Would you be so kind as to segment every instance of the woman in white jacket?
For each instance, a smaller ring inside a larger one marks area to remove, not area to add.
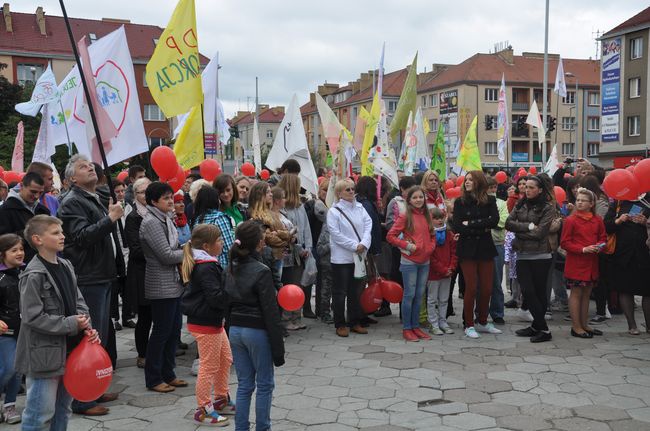
[[[370,246],[371,238],[372,220],[360,203],[355,200],[355,183],[349,179],[337,181],[335,188],[335,194],[338,201],[327,213],[327,224],[330,235],[330,241],[332,272],[332,277],[335,282],[332,287],[332,305],[337,336],[347,337],[350,331],[362,334],[367,334],[367,330],[360,325],[360,320],[363,316],[360,304],[360,295],[365,282],[354,278],[354,254],[365,254]],[[349,322],[346,323],[345,314],[346,297]]]

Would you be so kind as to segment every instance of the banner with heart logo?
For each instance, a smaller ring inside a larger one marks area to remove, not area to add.
[[[108,114],[118,132],[116,137],[112,139],[110,147],[105,146],[107,153],[107,161],[110,166],[141,153],[148,151],[148,144],[144,128],[140,106],[136,88],[135,74],[124,28],[123,26],[88,46],[95,81],[95,91],[99,101]],[[68,130],[70,141],[74,143],[79,152],[98,162],[98,149],[91,146],[91,140],[95,133],[86,133],[86,127],[92,130],[84,100],[82,84],[78,70],[75,66],[59,85],[61,96],[61,103],[48,104],[47,114],[43,117],[37,145],[47,149],[41,152],[49,156],[54,153],[54,146],[67,144],[66,124]]]

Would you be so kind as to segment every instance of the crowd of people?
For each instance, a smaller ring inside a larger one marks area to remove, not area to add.
[[[415,342],[455,333],[449,318],[455,315],[452,299],[456,284],[464,305],[458,323],[467,338],[478,339],[481,333],[500,334],[507,308],[516,308],[515,317],[526,323],[515,333],[535,343],[552,340],[547,320],[557,311],[571,322],[570,337],[587,338],[604,335],[596,326],[617,313],[625,314],[630,335],[641,334],[634,317],[635,296],[641,296],[646,331],[650,330],[650,258],[648,234],[650,210],[639,202],[609,200],[600,188],[606,172],[580,159],[573,170],[568,162],[553,175],[520,173],[501,182],[479,170],[451,180],[461,184],[461,197],[448,199],[438,173],[430,170],[401,178],[394,189],[387,180],[355,175],[335,182],[323,172],[316,197],[301,189],[299,164],[290,158],[268,181],[222,174],[210,182],[193,173],[177,193],[166,183],[147,178],[144,167],[130,166],[126,183],[105,177],[101,168],[82,155],[74,155],[65,169],[65,188],[55,194],[51,166],[33,162],[19,184],[0,184],[0,389],[4,394],[1,419],[10,424],[22,421],[23,430],[65,430],[71,412],[91,416],[109,413],[103,404],[119,396],[110,392],[89,403],[71,399],[62,382],[66,359],[84,335],[105,348],[116,366],[115,331],[133,327],[138,367],[143,369],[145,387],[152,391],[166,394],[189,384],[175,373],[175,358],[188,347],[180,339],[184,319],[198,346],[195,421],[199,424],[226,426],[234,414],[235,430],[248,430],[251,395],[255,392],[256,429],[269,430],[275,367],[284,364],[284,339],[307,326],[302,319],[320,319],[323,325],[333,325],[336,336],[364,335],[381,318],[395,312],[385,300],[375,311],[362,308],[361,295],[370,280],[380,276],[398,283],[404,288],[399,309],[404,341]],[[306,296],[302,307],[294,312],[281,309],[276,298],[279,288],[288,284],[300,286]],[[14,403],[26,377],[26,407],[21,416]],[[239,381],[236,395],[231,399],[228,381],[233,364]],[[567,198],[557,202],[553,186],[565,188]],[[594,316],[588,314],[591,298],[597,303]],[[505,301],[504,284],[512,297]]]

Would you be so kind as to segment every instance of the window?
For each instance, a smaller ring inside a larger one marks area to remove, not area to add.
[[[498,93],[499,89],[497,88],[486,88],[485,91],[485,101],[494,102],[498,101]]]
[[[599,106],[600,104],[600,92],[595,92],[592,91],[588,92],[588,105],[591,106]]]
[[[600,117],[595,116],[593,117],[588,117],[587,122],[588,127],[588,131],[599,131],[600,129]]]
[[[573,143],[562,143],[562,155],[565,156],[569,156],[574,155],[575,144]]]
[[[146,71],[143,71],[143,87],[148,87],[148,85],[146,79]]]
[[[397,107],[397,101],[389,101],[388,104],[388,112],[393,113],[394,113]]]
[[[430,133],[437,133],[438,127],[438,120],[436,119],[429,119],[428,121],[429,123],[429,127]]]
[[[563,130],[567,131],[574,130],[575,117],[562,117],[562,130]]]
[[[144,105],[144,121],[165,121],[165,118],[162,112],[157,105],[153,104]]]
[[[427,105],[427,97],[425,96],[421,96],[421,103],[422,107],[426,107]]]
[[[492,156],[497,155],[497,142],[485,142],[485,155],[490,155]]]
[[[637,59],[642,57],[643,43],[643,39],[644,38],[640,37],[639,38],[635,38],[630,40],[630,59]]]
[[[159,39],[157,38],[153,38],[153,41],[154,47],[157,46],[157,45],[159,41]]]
[[[637,98],[641,96],[641,81],[639,77],[635,78],[633,78],[629,79],[629,98]]]
[[[16,68],[17,72],[17,80],[20,85],[24,85],[29,82],[30,83],[35,84],[40,77],[43,73],[45,69],[44,65],[40,64],[17,64]]]
[[[438,98],[437,93],[434,93],[429,96],[429,105],[432,107],[437,107],[438,105]]]
[[[575,91],[567,91],[567,96],[565,97],[563,97],[563,104],[568,104],[572,105],[575,104]]]
[[[266,137],[271,139],[272,137],[273,139],[273,130],[267,130],[266,135]]]
[[[640,136],[640,116],[631,116],[629,117],[628,118],[628,136]]]
[[[588,156],[598,156],[599,154],[599,142],[588,142],[587,146],[587,150]]]
[[[492,130],[497,128],[497,116],[495,115],[485,115],[485,130]]]
[[[165,139],[163,138],[151,137],[150,140],[150,148],[154,148],[159,146],[163,146],[165,143]]]

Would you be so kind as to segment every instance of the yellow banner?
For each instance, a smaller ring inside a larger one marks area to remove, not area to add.
[[[205,159],[204,152],[204,146],[203,135],[201,106],[199,105],[193,107],[187,118],[185,123],[174,145],[174,152],[178,162],[184,170],[190,169],[197,166]]]
[[[360,114],[366,122],[366,126],[362,149],[361,156],[361,175],[374,176],[374,168],[368,161],[368,156],[374,140],[376,130],[380,115],[380,100],[377,92],[375,93],[371,109],[369,113],[362,107]]]
[[[195,0],[180,0],[177,5],[169,22],[161,36],[152,57],[146,67],[146,81],[149,89],[154,99],[167,118],[188,112],[193,107],[203,103],[203,94],[201,82],[201,70],[196,27]]]

